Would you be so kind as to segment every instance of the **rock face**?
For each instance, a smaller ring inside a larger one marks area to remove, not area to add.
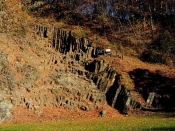
[[[31,39],[25,39],[20,41],[16,39],[16,43],[26,43],[15,45],[10,45],[9,50],[13,49],[13,54],[4,55],[1,57],[3,62],[0,61],[4,73],[4,67],[1,63],[4,63],[4,57],[6,60],[6,67],[9,67],[6,72],[12,83],[8,85],[7,81],[1,83],[7,83],[2,89],[3,93],[8,95],[3,95],[3,101],[8,100],[14,106],[18,106],[25,107],[38,113],[39,111],[39,107],[45,106],[52,107],[62,107],[69,110],[78,109],[88,111],[100,106],[107,102],[111,106],[117,109],[122,113],[127,113],[133,101],[131,93],[125,87],[120,84],[120,76],[110,65],[106,60],[95,58],[96,54],[96,48],[93,43],[84,38],[75,37],[70,31],[65,31],[54,27],[38,25],[34,25],[34,30]],[[15,50],[22,53],[15,56]],[[33,53],[27,52],[30,48]]]
[[[32,27],[27,33],[22,29],[15,34],[7,36],[13,27],[13,21],[8,25],[3,25],[4,29],[3,38],[7,41],[0,46],[0,85],[1,83],[0,91],[0,95],[2,98],[2,103],[6,103],[6,101],[13,105],[5,105],[4,109],[7,117],[2,119],[3,122],[7,118],[11,118],[8,114],[11,110],[13,106],[18,106],[26,108],[30,110],[35,110],[35,112],[39,114],[39,108],[43,106],[52,107],[62,107],[69,110],[78,109],[87,111],[101,106],[106,102],[113,107],[117,109],[122,113],[127,113],[132,100],[131,93],[124,87],[120,83],[120,76],[110,65],[107,61],[96,58],[97,51],[95,45],[85,38],[76,37],[71,31],[62,30],[58,28],[48,25],[36,25],[32,23],[20,20],[16,17],[15,22],[20,24],[22,28],[27,26]],[[23,1],[23,4],[29,4],[29,1]],[[12,19],[15,16],[11,15]],[[6,53],[3,52],[5,48]]]
[[[108,89],[112,86],[115,80],[115,77],[117,73],[113,70],[107,62],[108,61],[102,60],[94,60],[94,61],[86,66],[86,69],[89,71],[86,76],[87,76],[88,79],[92,79],[94,83],[98,86],[98,89],[102,92],[106,93]]]
[[[20,77],[15,81],[14,86],[9,92],[10,96],[4,98],[4,100],[9,99],[13,106],[20,106],[25,107],[31,110],[36,110],[38,113],[39,107],[43,106],[54,107],[62,107],[69,110],[78,109],[85,110],[87,111],[96,108],[96,105],[101,106],[107,102],[111,106],[117,109],[122,113],[127,114],[129,107],[133,105],[131,104],[133,101],[130,91],[120,84],[120,76],[110,65],[106,60],[95,58],[96,54],[96,48],[93,43],[89,41],[85,38],[79,38],[74,36],[70,31],[66,31],[53,27],[48,26],[35,25],[34,28],[33,39],[22,41],[27,44],[28,44],[29,48],[33,48],[33,50],[39,50],[34,54],[37,54],[37,61],[35,56],[25,57],[25,55],[17,56],[15,59],[16,63],[12,63],[13,69],[11,72],[15,72]],[[25,51],[26,45],[19,45],[21,51]],[[25,62],[26,57],[30,63]],[[8,56],[10,62],[12,58]]]
[[[60,60],[53,59],[52,61],[57,64],[60,63],[55,70],[57,71],[52,74],[50,82],[56,88],[50,87],[49,91],[53,95],[53,99],[48,100],[46,96],[38,98],[40,102],[41,101],[49,101],[47,102],[42,102],[36,106],[48,105],[53,106],[62,106],[68,109],[74,109],[78,108],[84,110],[88,110],[94,108],[96,103],[103,103],[107,101],[109,105],[117,109],[122,113],[127,113],[131,104],[132,100],[132,96],[129,90],[120,84],[120,76],[110,65],[107,61],[97,58],[92,61],[88,61],[96,56],[96,48],[93,43],[89,41],[85,38],[78,38],[74,36],[70,31],[65,31],[54,27],[48,27],[36,25],[34,26],[35,34],[35,38],[51,39],[50,44],[53,49],[62,54],[59,56]],[[26,102],[27,100],[23,97],[22,100],[25,99],[25,102],[28,107],[34,107],[34,105],[31,106],[30,102]]]
[[[5,88],[9,89],[13,89],[15,84],[14,75],[10,73],[12,72],[12,71],[9,66],[9,63],[7,58],[7,54],[3,53],[4,52],[0,50],[0,75],[1,73],[0,78],[0,86],[1,84],[0,90],[4,89]]]
[[[120,86],[117,90],[113,101],[112,106],[113,107],[117,108],[121,113],[127,114],[127,113],[129,110],[129,108],[131,104],[130,105],[132,98],[132,96],[129,90],[127,90],[124,86]]]
[[[56,28],[39,26],[40,25],[36,25],[35,28],[36,35],[43,38],[50,38],[51,40],[50,44],[52,48],[54,48],[57,52],[61,53],[60,60],[55,60],[60,63],[64,64],[68,67],[61,67],[63,68],[58,67],[56,70],[56,74],[53,74],[53,84],[61,85],[63,85],[58,88],[51,91],[56,97],[56,102],[57,100],[58,105],[68,105],[70,109],[73,108],[75,109],[77,107],[83,110],[88,110],[95,107],[94,105],[99,102],[102,103],[106,102],[106,98],[105,94],[107,89],[110,85],[113,80],[113,74],[115,77],[115,73],[110,72],[110,69],[107,69],[103,75],[103,76],[99,77],[98,74],[95,75],[94,73],[89,71],[88,69],[92,64],[92,68],[94,68],[95,73],[99,73],[100,72],[104,70],[109,64],[104,64],[103,66],[101,62],[95,61],[92,63],[88,63],[88,60],[95,56],[95,49],[92,44],[91,42],[84,38],[77,38],[72,35],[71,31],[64,31]],[[88,107],[85,103],[87,102],[92,107]],[[110,80],[106,84],[106,78]],[[93,64],[95,64],[95,67],[93,67]]]
[[[109,105],[114,108],[118,109],[120,113],[126,114],[129,110],[130,107],[137,108],[141,108],[141,104],[132,98],[132,94],[131,93],[127,88],[122,85],[121,84],[121,76],[109,65],[107,61],[103,60],[97,60],[97,59],[93,61],[93,62],[86,66],[86,69],[90,71],[87,73],[87,77],[88,79],[92,79],[95,84],[96,84],[98,89],[106,94],[106,99]]]
[[[12,104],[9,104],[4,102],[0,102],[0,123],[4,122],[10,119],[12,116],[11,111],[12,113]]]
[[[77,61],[81,61],[82,62],[91,57],[95,55],[95,51],[93,45],[92,47],[92,42],[88,41],[87,39],[82,37],[83,38],[76,38],[76,37],[72,35],[71,31],[66,31],[53,27],[48,27],[36,25],[34,31],[35,29],[36,34],[40,36],[45,38],[49,37],[51,40],[51,44],[53,48],[54,48],[59,52],[65,55],[69,54],[71,57]]]
[[[155,95],[155,92],[150,92],[148,97],[147,100],[147,105],[152,105]]]

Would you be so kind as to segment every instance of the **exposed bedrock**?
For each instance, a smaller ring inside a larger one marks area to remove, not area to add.
[[[128,113],[130,107],[137,108],[141,108],[141,104],[132,98],[132,95],[130,91],[125,86],[121,85],[121,76],[109,65],[107,61],[103,60],[94,60],[91,64],[87,65],[86,68],[86,69],[90,71],[87,74],[87,78],[92,79],[95,84],[96,84],[98,89],[106,94],[106,99],[108,104],[112,107],[117,109],[120,113],[127,114],[127,111]]]
[[[73,56],[71,57],[75,59],[78,61],[82,61],[87,60],[87,59],[96,55],[96,51],[94,45],[93,47],[93,43],[89,41],[85,38],[84,37],[80,38],[74,36],[71,31],[67,31],[63,30],[53,27],[48,27],[37,25],[36,25],[34,29],[36,34],[40,36],[45,38],[49,38],[51,41],[50,43],[52,46],[54,48],[59,52],[65,55],[68,54]]]
[[[10,65],[6,59],[6,55],[1,53],[3,60],[0,59],[1,71],[4,74],[0,76],[2,80],[0,81],[2,88],[1,96],[3,96],[2,102],[8,101],[14,106],[19,106],[34,110],[37,114],[41,114],[40,107],[44,106],[53,107],[62,107],[70,110],[75,109],[79,109],[87,111],[101,106],[105,103],[125,114],[129,111],[130,106],[137,107],[140,103],[133,100],[131,92],[125,87],[120,83],[120,76],[106,60],[95,58],[96,54],[96,48],[93,43],[89,41],[85,38],[80,38],[76,37],[69,31],[64,31],[57,28],[48,27],[37,25],[34,28],[34,33],[33,39],[27,40],[26,43],[33,48],[37,50],[36,52],[37,56],[29,56],[32,58],[26,63],[22,61],[27,57],[22,55],[16,57],[17,61]],[[19,47],[24,47],[18,50],[24,51],[25,46],[19,44]],[[10,67],[7,65],[13,66],[13,70],[10,70]],[[16,74],[18,74],[18,80],[17,78]],[[6,80],[8,77],[11,79]],[[8,76],[4,78],[5,75]]]
[[[12,104],[7,103],[5,102],[1,102],[0,100],[0,123],[2,123],[8,120],[12,117],[12,113],[11,115],[12,111],[12,106],[13,108]]]
[[[97,58],[92,61],[92,60],[96,55],[96,48],[93,44],[93,43],[89,41],[85,38],[78,38],[72,35],[71,31],[66,31],[56,28],[47,27],[36,25],[35,28],[35,33],[37,37],[38,35],[43,38],[50,38],[50,43],[54,49],[62,54],[62,59],[63,61],[68,63],[69,67],[68,68],[64,68],[66,73],[70,73],[79,75],[80,76],[86,80],[90,82],[89,85],[93,83],[94,85],[95,83],[94,88],[92,87],[86,86],[86,88],[79,88],[77,93],[70,91],[73,90],[69,87],[66,89],[70,90],[69,94],[78,94],[79,98],[76,98],[80,100],[82,98],[88,100],[89,100],[93,103],[102,102],[107,102],[110,106],[115,108],[117,109],[122,113],[127,114],[128,111],[130,106],[136,107],[140,107],[141,105],[140,103],[132,99],[132,95],[131,93],[127,88],[120,84],[120,74],[117,73],[110,65],[106,60],[99,59]],[[87,106],[76,104],[80,106],[79,108],[85,110],[87,109]],[[75,97],[71,97],[70,99],[63,103],[70,103],[71,100],[75,100]],[[60,78],[55,80],[55,83],[61,83],[61,78],[57,77],[55,78]],[[59,93],[55,96],[57,96],[57,103],[61,99]],[[73,89],[77,89],[77,85],[72,85]],[[94,94],[93,92],[88,92],[93,89],[93,90],[97,93]],[[75,79],[73,83],[77,81],[78,82],[79,81]],[[69,79],[73,79],[73,76]],[[70,97],[69,95],[66,97]],[[62,70],[61,68],[59,71]],[[63,77],[64,75],[60,76]]]
[[[116,108],[122,113],[126,114],[131,106],[138,107],[138,103],[132,99],[132,94],[127,88],[120,84],[120,74],[117,73],[107,61],[98,58],[94,58],[96,55],[96,48],[93,43],[89,41],[85,38],[80,38],[76,37],[69,31],[64,31],[57,28],[48,27],[37,25],[34,28],[34,35],[33,40],[28,41],[29,46],[35,47],[35,43],[38,50],[37,55],[38,60],[33,62],[33,64],[29,62],[22,65],[20,63],[23,57],[16,59],[20,62],[14,63],[13,71],[17,72],[21,77],[15,82],[14,80],[13,84],[9,84],[9,86],[14,85],[9,91],[6,91],[5,88],[2,89],[4,92],[9,92],[9,96],[5,95],[3,98],[3,101],[8,100],[14,106],[21,106],[33,110],[38,114],[41,114],[40,107],[44,106],[53,107],[62,107],[69,110],[74,109],[89,110],[103,106],[104,103],[108,103],[112,107]],[[16,78],[8,74],[8,72],[6,74],[12,78]],[[34,64],[37,62],[38,63],[38,67]],[[6,86],[8,86],[8,82],[1,82],[3,83],[7,83]],[[39,45],[36,44],[41,44],[41,48]],[[7,70],[7,71],[12,72],[11,70]],[[46,55],[42,52],[44,51]],[[1,72],[2,70],[6,68],[2,68]],[[2,63],[2,67],[4,66]]]
[[[89,71],[90,72],[87,72],[86,76],[88,79],[92,79],[95,84],[96,84],[98,88],[101,92],[105,92],[106,93],[109,88],[110,87],[111,87],[115,80],[115,77],[117,74],[107,62],[108,61],[102,60],[96,60],[98,59],[95,60],[91,63],[87,65],[86,65],[85,69]]]

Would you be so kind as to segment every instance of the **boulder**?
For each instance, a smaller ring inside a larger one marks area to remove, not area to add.
[[[12,104],[9,104],[5,102],[1,102],[0,105],[0,123],[2,123],[10,119],[11,119],[12,115],[11,112],[12,114],[12,108],[13,108]]]
[[[106,113],[106,110],[104,108],[101,112],[100,110],[100,115],[101,117],[105,117]]]

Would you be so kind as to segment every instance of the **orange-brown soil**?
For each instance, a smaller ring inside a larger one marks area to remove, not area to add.
[[[13,115],[12,119],[7,123],[18,123],[35,122],[41,122],[46,121],[44,122],[50,121],[57,122],[63,120],[72,120],[93,119],[97,119],[101,118],[100,113],[103,110],[101,109],[105,109],[106,110],[106,114],[103,116],[106,118],[112,118],[112,117],[116,118],[120,118],[124,117],[124,116],[120,114],[117,110],[113,109],[110,107],[106,105],[104,105],[104,106],[97,109],[94,109],[90,111],[74,110],[68,110],[64,109],[61,107],[54,108],[46,107],[41,107],[40,112],[41,113],[37,113],[32,110],[26,109],[28,108],[19,107],[15,107],[13,110]]]

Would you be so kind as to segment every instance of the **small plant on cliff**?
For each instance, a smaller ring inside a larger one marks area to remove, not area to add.
[[[77,26],[77,27],[73,29],[73,32],[77,35],[81,37],[87,37],[88,35],[88,33],[79,26]]]
[[[118,44],[117,45],[117,50],[122,51],[123,49],[123,47],[121,43],[120,43]]]
[[[3,44],[2,40],[1,42],[0,40],[0,44]]]

